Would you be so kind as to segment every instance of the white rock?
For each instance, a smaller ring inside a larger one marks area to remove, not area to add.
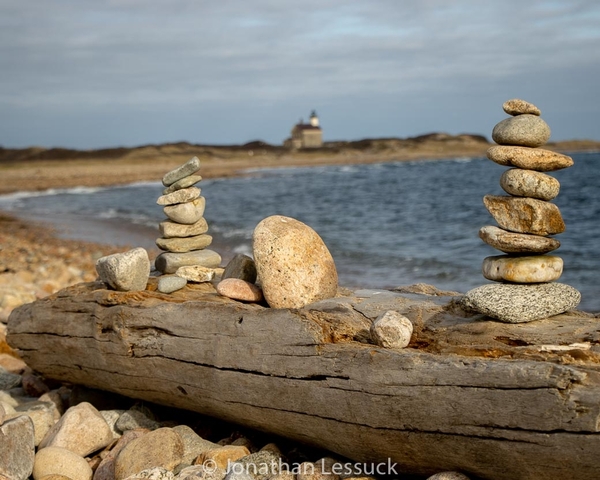
[[[139,247],[123,253],[119,253],[99,258],[96,264],[96,269],[102,281],[115,290],[124,291],[138,291],[145,290],[148,280],[150,272],[150,263],[147,252],[144,248]]]
[[[198,283],[209,282],[213,279],[215,274],[215,270],[211,268],[204,267],[199,265],[195,265],[191,266],[183,266],[177,269],[176,276],[186,279],[188,281]]]
[[[390,310],[379,316],[373,323],[370,330],[372,340],[378,345],[385,348],[405,348],[410,342],[413,331],[413,327],[412,323],[409,319],[395,311]]]

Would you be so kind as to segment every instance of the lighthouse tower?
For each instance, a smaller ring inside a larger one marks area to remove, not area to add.
[[[310,125],[313,127],[319,127],[319,119],[317,115],[315,110],[313,110],[310,117]]]

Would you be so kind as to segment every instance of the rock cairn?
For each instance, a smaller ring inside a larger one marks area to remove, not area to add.
[[[550,139],[550,129],[540,116],[541,112],[535,105],[519,99],[513,99],[504,103],[503,108],[511,117],[499,122],[493,129],[492,138],[499,145],[490,148],[486,156],[494,162],[511,168],[502,174],[499,183],[508,196],[486,195],[483,200],[485,206],[499,226],[484,226],[479,233],[480,238],[489,245],[505,253],[505,255],[491,256],[484,259],[482,269],[485,278],[499,283],[482,286],[468,292],[463,301],[467,306],[498,320],[510,323],[527,322],[559,314],[577,306],[582,295],[571,286],[555,282],[562,275],[563,261],[559,256],[546,255],[560,247],[560,242],[550,236],[562,233],[566,228],[558,207],[550,201],[559,194],[560,184],[555,178],[545,173],[573,166],[573,158],[540,148]]]
[[[176,273],[181,278],[192,281],[208,281],[212,280],[211,269],[218,267],[222,261],[219,254],[206,248],[212,243],[212,237],[206,233],[208,229],[208,225],[204,217],[205,205],[205,198],[201,196],[201,189],[194,186],[203,179],[197,173],[200,168],[200,160],[195,156],[189,161],[164,175],[162,182],[165,187],[163,195],[158,198],[157,204],[162,206],[167,219],[159,224],[160,237],[156,241],[157,246],[164,251],[155,260],[155,268],[164,274],[171,274]],[[178,279],[171,280],[172,276],[159,280],[159,289],[173,291],[184,286],[185,282]],[[164,289],[160,288],[162,282]]]

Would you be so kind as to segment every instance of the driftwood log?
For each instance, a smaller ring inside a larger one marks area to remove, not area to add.
[[[356,291],[297,310],[273,309],[236,302],[217,295],[211,284],[187,288],[170,295],[159,294],[152,283],[145,292],[125,293],[106,290],[99,282],[78,285],[14,310],[9,320],[8,339],[31,367],[47,377],[120,393],[132,397],[195,411],[322,447],[360,462],[395,462],[401,472],[426,475],[445,470],[457,470],[486,479],[600,479],[600,322],[595,316],[576,312],[525,324],[502,324],[459,309],[457,298],[429,289],[434,295],[380,291]],[[409,348],[400,350],[383,349],[369,343],[368,329],[375,317],[388,310],[395,310],[409,317],[416,327]]]

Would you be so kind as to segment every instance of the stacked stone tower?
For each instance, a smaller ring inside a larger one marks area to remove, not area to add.
[[[539,148],[550,139],[550,129],[540,116],[540,111],[536,106],[522,100],[515,99],[504,102],[503,109],[510,117],[500,122],[493,128],[492,139],[500,145],[489,148],[487,155],[489,159],[503,166],[512,167],[501,175],[500,184],[508,196],[486,195],[483,200],[487,209],[499,226],[484,226],[478,234],[484,242],[506,254],[484,258],[482,269],[485,278],[500,283],[479,287],[467,293],[463,301],[470,307],[496,319],[511,323],[526,322],[562,313],[576,306],[580,300],[580,293],[572,287],[555,282],[563,273],[563,261],[559,256],[546,255],[560,247],[560,242],[551,236],[564,232],[565,225],[558,207],[550,201],[559,194],[560,184],[555,178],[545,173],[569,167],[574,163],[570,157]]]

